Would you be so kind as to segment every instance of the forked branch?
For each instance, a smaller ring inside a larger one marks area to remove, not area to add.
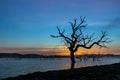
[[[81,47],[88,49],[92,48],[94,45],[98,45],[98,46],[107,48],[107,46],[105,44],[110,42],[108,36],[107,38],[107,33],[106,32],[102,32],[102,34],[100,38],[96,41],[95,41],[94,37],[95,33],[91,34],[93,35],[87,35],[89,34],[85,35],[83,33],[82,28],[86,27],[87,25],[85,23],[85,19],[84,21],[85,17],[84,18],[80,17],[80,21],[81,22],[77,23],[77,19],[73,19],[75,20],[73,22],[69,22],[71,26],[72,32],[70,36],[68,36],[64,35],[65,31],[65,30],[62,31],[58,28],[60,27],[57,27],[58,33],[58,35],[57,36],[51,35],[51,37],[55,38],[59,38],[60,37],[64,39],[64,42],[66,42],[65,45],[66,43],[70,45],[66,47],[68,47],[70,51],[76,52],[80,46]]]

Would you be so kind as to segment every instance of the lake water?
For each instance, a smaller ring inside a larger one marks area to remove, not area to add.
[[[66,69],[70,69],[70,59],[68,58],[34,58],[36,59],[28,58],[19,59],[9,58],[0,58],[0,80],[1,78],[14,77],[20,75],[25,75],[23,74],[31,73],[39,71],[43,72],[51,70],[57,70]],[[109,64],[116,63],[120,62],[120,58],[112,57],[102,57],[104,58],[100,58],[99,61],[94,61],[92,60],[94,59],[90,58],[86,61],[81,61],[78,59],[76,59],[75,69],[76,68],[85,67],[89,66],[100,65]]]

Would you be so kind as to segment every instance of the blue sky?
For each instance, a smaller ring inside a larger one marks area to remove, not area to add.
[[[0,47],[1,49],[10,48],[38,48],[52,46],[60,45],[64,45],[61,41],[60,39],[53,39],[49,36],[52,34],[56,34],[57,33],[56,26],[60,26],[61,29],[65,28],[67,33],[67,31],[70,32],[69,30],[69,26],[70,26],[68,22],[73,20],[75,18],[79,18],[79,16],[83,16],[86,17],[86,23],[88,24],[87,31],[88,29],[88,34],[94,32],[98,33],[96,34],[101,34],[97,32],[104,30],[108,31],[109,36],[114,42],[111,43],[110,46],[115,47],[120,47],[120,42],[119,44],[120,36],[119,38],[120,32],[120,0],[0,0]]]

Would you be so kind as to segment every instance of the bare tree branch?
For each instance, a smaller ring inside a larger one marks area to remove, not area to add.
[[[107,48],[106,43],[109,43],[110,42],[108,37],[106,36],[108,36],[106,32],[104,31],[102,31],[102,33],[101,37],[97,40],[96,41],[94,37],[95,33],[91,34],[93,35],[90,35],[86,34],[88,35],[83,34],[82,28],[84,28],[88,25],[85,24],[85,16],[84,18],[80,17],[80,21],[78,24],[77,21],[78,23],[77,19],[73,19],[75,20],[73,22],[69,22],[71,26],[72,32],[70,36],[68,36],[64,35],[65,31],[65,30],[62,31],[58,28],[60,27],[57,27],[58,33],[58,35],[57,36],[53,35],[50,36],[54,38],[59,38],[59,37],[64,39],[64,42],[65,44],[68,48],[70,52],[71,56],[72,63],[73,61],[74,63],[73,55],[74,57],[74,52],[76,52],[80,46],[81,47],[88,49],[91,49],[94,45],[98,45],[100,48],[103,47]]]
[[[101,47],[99,48],[103,47],[107,48],[107,45],[106,47],[105,43],[109,43],[110,42],[108,37],[107,39],[107,35],[106,32],[102,32],[102,35],[99,40],[94,42],[89,46],[86,45],[92,40],[93,34],[89,39],[88,37],[88,41],[89,42],[85,43],[85,39],[83,39],[84,43],[85,44],[77,44],[76,48],[75,49],[76,52],[80,46],[81,47],[88,49],[92,48],[95,44],[99,46]],[[87,38],[86,37],[86,39],[87,39]]]
[[[72,40],[68,37],[64,35],[65,30],[64,29],[62,33],[59,28],[58,26],[57,28],[59,35],[55,36],[56,35],[51,35],[51,37],[56,38],[60,37],[64,38],[64,39],[67,43],[71,43]]]

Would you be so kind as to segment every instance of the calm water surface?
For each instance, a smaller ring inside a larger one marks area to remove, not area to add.
[[[66,69],[70,69],[70,59],[68,58],[38,58],[34,59],[30,58],[32,59],[28,58],[29,59],[25,58],[21,59],[7,58],[0,58],[0,80],[1,78],[14,77],[19,75],[23,75],[28,73],[32,73],[38,71],[44,72],[50,70],[55,70]],[[116,63],[120,62],[120,58],[110,57],[104,57],[100,59],[98,60],[100,61],[93,61],[91,58],[86,61],[81,61],[78,59],[76,59],[76,62],[75,67],[77,68],[90,66],[99,65],[109,64]]]

